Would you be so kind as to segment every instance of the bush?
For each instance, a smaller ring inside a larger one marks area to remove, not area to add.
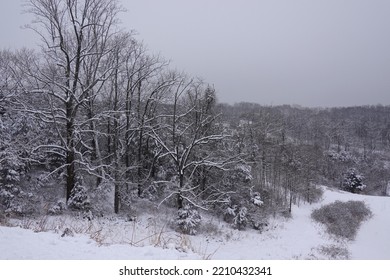
[[[19,217],[31,215],[34,213],[38,212],[37,205],[39,205],[39,197],[31,192],[27,192],[18,186],[11,184],[4,186],[0,185],[0,211],[4,210],[8,214],[12,215],[21,216]]]
[[[225,211],[224,216],[224,220],[228,223],[232,224],[233,227],[240,230],[246,229],[245,228],[248,222],[248,210],[245,206],[241,206],[233,205],[234,206],[229,206]]]
[[[58,201],[55,205],[48,209],[48,214],[51,215],[60,215],[64,213],[62,212],[66,209],[66,205],[65,202],[61,201]]]
[[[332,260],[346,260],[350,258],[350,254],[348,250],[346,248],[334,245],[331,245],[327,246],[322,246],[318,248],[318,251],[328,257]]]
[[[184,207],[178,210],[177,224],[179,228],[180,231],[185,234],[195,235],[197,233],[197,229],[199,226],[201,221],[201,217],[196,209],[193,208],[188,205],[185,205]]]
[[[320,208],[313,211],[311,216],[314,220],[323,224],[327,227],[327,231],[335,236],[345,238],[350,240],[354,239],[361,224],[365,220],[371,216],[371,212],[363,202],[359,201],[350,201],[346,202],[336,201],[335,202],[324,206]]]
[[[68,201],[68,206],[73,209],[80,210],[90,210],[91,206],[89,198],[85,187],[79,184],[78,184],[72,189],[70,197]]]
[[[3,213],[0,209],[0,225],[5,225],[7,220],[5,213]]]
[[[343,183],[343,186],[344,190],[345,190],[352,193],[359,193],[366,188],[366,186],[363,182],[364,177],[357,172],[354,168],[351,168],[345,175]]]

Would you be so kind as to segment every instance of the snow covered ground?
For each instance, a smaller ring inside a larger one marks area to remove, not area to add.
[[[358,195],[326,188],[322,202],[310,205],[306,204],[294,207],[292,219],[278,218],[269,222],[268,229],[262,233],[252,230],[240,231],[234,230],[222,222],[210,221],[203,221],[206,225],[199,235],[195,236],[182,235],[169,230],[167,226],[158,222],[164,221],[164,214],[145,214],[133,222],[127,222],[116,220],[85,224],[64,220],[56,220],[24,221],[20,226],[33,229],[50,228],[49,232],[37,232],[19,227],[0,227],[0,259],[29,260],[35,259],[44,260],[54,259],[59,260],[84,259],[135,259],[142,260],[167,259],[171,260],[180,259],[214,259],[218,260],[229,259],[257,259],[280,260],[305,259],[355,259],[390,260],[390,197],[378,197]],[[364,201],[370,208],[373,214],[371,219],[363,223],[355,240],[351,241],[343,241],[337,240],[327,234],[323,226],[313,221],[310,217],[312,210],[336,200],[357,200]],[[61,237],[68,222],[75,233]]]

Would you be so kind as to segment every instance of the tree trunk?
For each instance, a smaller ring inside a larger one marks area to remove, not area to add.
[[[137,181],[138,197],[141,197],[142,193],[142,186],[141,182],[142,178],[142,171],[143,167],[142,160],[142,156],[143,148],[142,150],[143,142],[143,127],[140,128],[139,139],[137,157]]]
[[[178,209],[182,209],[183,207],[183,199],[182,192],[181,192],[183,188],[184,184],[184,175],[180,173],[179,178],[180,176],[179,183],[179,191],[177,195],[177,205]]]
[[[116,181],[115,185],[114,196],[114,210],[115,214],[118,214],[119,213],[120,203],[120,187],[118,183]]]
[[[66,195],[66,201],[68,201],[71,195],[71,193],[75,185],[75,151],[73,135],[74,133],[74,124],[72,118],[72,104],[67,104],[67,115],[68,119],[67,124],[67,145],[66,160],[67,168]]]
[[[132,156],[130,139],[131,135],[130,128],[131,130],[132,111],[133,107],[132,109],[133,88],[132,90],[133,85],[132,78],[130,78],[127,83],[126,96],[126,123],[125,140],[126,146],[125,157],[126,171],[127,181],[129,181],[131,174],[130,168],[132,163],[131,156]],[[127,188],[129,188],[129,184],[127,184]]]
[[[66,201],[68,201],[71,195],[71,193],[75,185],[75,164],[74,159],[75,161],[75,155],[74,150],[71,150],[67,151],[67,156],[66,161],[67,167],[66,196]]]

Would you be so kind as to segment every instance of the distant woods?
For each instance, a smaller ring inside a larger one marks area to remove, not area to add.
[[[346,189],[352,170],[366,187],[356,190],[386,195],[388,180],[388,159],[390,143],[390,107],[375,106],[323,109],[311,109],[288,106],[262,106],[250,103],[232,105],[218,104],[215,88],[202,80],[171,69],[167,61],[150,53],[131,33],[121,31],[118,25],[118,15],[122,10],[117,1],[101,0],[68,1],[58,0],[29,0],[28,7],[36,19],[30,28],[41,37],[40,50],[4,50],[0,52],[0,203],[1,210],[23,215],[37,211],[37,205],[50,204],[50,213],[59,213],[68,206],[95,214],[103,209],[102,205],[110,204],[115,214],[131,209],[133,200],[145,199],[177,208],[179,212],[179,224],[185,232],[193,233],[200,220],[197,210],[201,209],[217,214],[239,229],[249,226],[260,229],[268,215],[291,213],[292,204],[318,201],[322,191],[315,186],[323,183]],[[194,217],[194,223],[186,224],[187,217]]]

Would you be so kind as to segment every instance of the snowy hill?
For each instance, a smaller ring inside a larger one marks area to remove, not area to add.
[[[325,191],[322,201],[313,205],[306,204],[294,207],[292,219],[277,218],[270,221],[267,230],[260,233],[253,230],[239,231],[230,228],[222,222],[217,222],[213,220],[203,221],[206,225],[204,230],[197,236],[182,235],[167,229],[166,224],[150,223],[153,218],[149,213],[139,217],[137,221],[129,222],[118,220],[108,220],[90,223],[87,228],[83,228],[86,224],[71,222],[72,232],[68,235],[64,234],[64,226],[71,221],[59,220],[24,221],[20,226],[33,229],[48,228],[50,232],[37,232],[19,227],[0,227],[0,259],[136,259],[275,259],[279,260],[304,259],[390,259],[390,198],[358,195],[330,189],[324,187]],[[337,200],[343,201],[354,200],[364,201],[374,214],[369,220],[363,223],[354,242],[337,239],[326,233],[324,227],[310,218],[312,210]],[[163,221],[163,213],[152,221]]]

